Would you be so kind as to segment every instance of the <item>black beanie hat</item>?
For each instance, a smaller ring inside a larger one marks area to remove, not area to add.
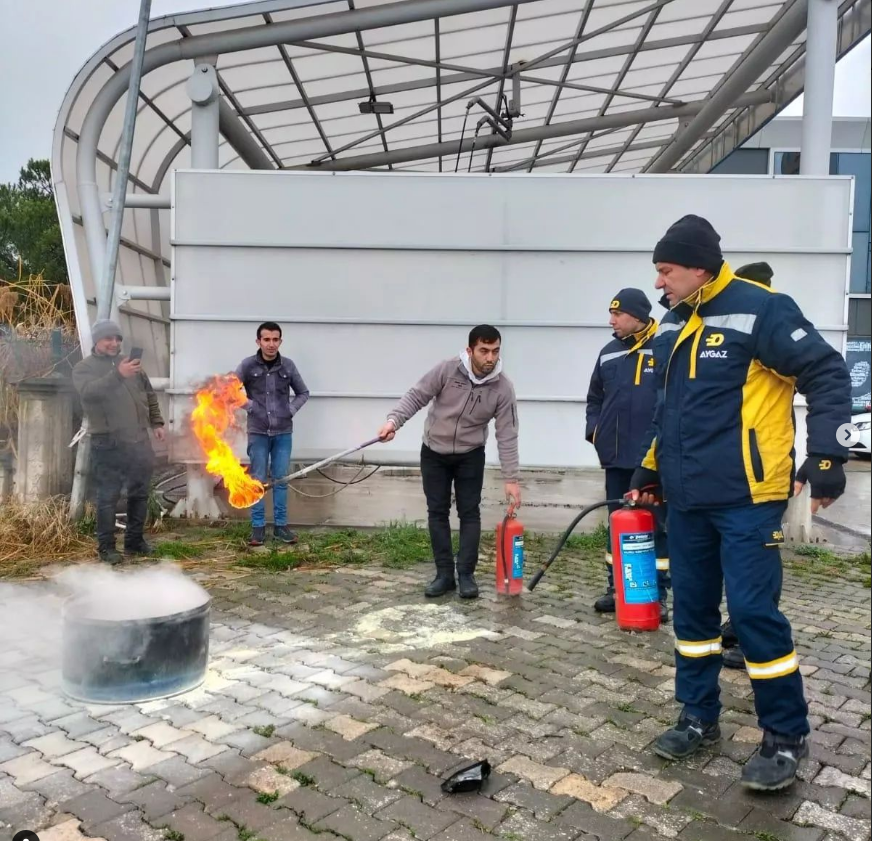
[[[740,267],[735,273],[738,277],[756,282],[771,288],[774,271],[768,263],[764,262],[757,262]]]
[[[650,302],[645,293],[638,289],[632,288],[627,288],[618,292],[611,302],[609,307],[610,311],[617,310],[633,316],[639,320],[647,323],[650,317],[652,307]]]
[[[663,237],[656,245],[653,256],[653,263],[666,262],[690,268],[704,269],[714,275],[719,273],[723,264],[723,256],[720,246],[720,237],[708,220],[695,215],[686,215],[671,226]]]

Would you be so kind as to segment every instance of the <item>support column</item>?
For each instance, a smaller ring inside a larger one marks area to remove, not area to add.
[[[800,168],[802,175],[829,175],[829,161],[831,146],[835,67],[837,59],[838,19],[838,2],[834,0],[808,0],[807,32]]]
[[[198,59],[194,70],[187,83],[187,91],[192,103],[191,153],[193,169],[218,169],[219,125],[219,87],[214,63],[215,59],[211,58]]]
[[[214,520],[219,519],[224,515],[215,494],[215,478],[206,473],[203,465],[195,464],[188,464],[186,469],[187,477],[187,483],[186,496],[178,502],[171,513],[171,517],[183,517],[193,519],[203,519]]]
[[[785,539],[789,543],[808,543],[814,541],[812,518],[810,506],[811,501],[809,485],[807,483],[799,497],[794,497],[789,501],[784,524]],[[795,461],[797,469],[804,463],[807,455],[806,451],[807,431],[806,420],[807,408],[803,399],[802,404],[795,407],[796,429],[795,452]]]
[[[19,402],[18,455],[15,479],[15,496],[19,501],[29,502],[48,497],[69,493],[72,485],[73,473],[72,450],[67,446],[73,432],[73,392],[70,380],[61,376],[24,380],[18,386]]]

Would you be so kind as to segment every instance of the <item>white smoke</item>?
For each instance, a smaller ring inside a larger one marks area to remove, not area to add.
[[[173,564],[162,564],[157,566],[127,570],[118,570],[99,565],[89,565],[64,569],[55,579],[56,586],[68,595],[70,607],[77,616],[110,621],[136,620],[164,617],[187,611],[205,604],[209,598],[208,593]]]
[[[205,604],[210,598],[206,590],[189,578],[175,564],[163,563],[143,568],[118,569],[96,564],[71,567],[61,570],[44,581],[32,585],[0,584],[0,639],[5,649],[43,661],[48,668],[58,667],[61,659],[64,609],[71,609],[75,616],[121,623],[125,620],[138,620],[164,617],[194,609]],[[107,637],[113,634],[124,636],[129,632],[120,625],[115,630],[110,623],[105,630]]]

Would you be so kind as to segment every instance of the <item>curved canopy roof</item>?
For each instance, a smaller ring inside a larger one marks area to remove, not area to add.
[[[192,52],[218,38],[216,65],[222,94],[220,166],[231,168],[380,168],[452,171],[616,172],[707,171],[801,91],[806,17],[804,0],[529,0],[477,3],[471,0],[266,0],[151,20],[145,53],[172,57],[144,72],[130,167],[131,192],[160,193],[170,169],[189,166],[191,106],[185,85],[193,69]],[[101,89],[133,58],[134,27],[111,40],[90,59],[72,83],[57,119],[52,163],[73,285],[81,289],[77,308],[81,325],[90,284],[81,229],[75,153],[85,119]],[[156,211],[126,211],[118,284],[166,284],[167,231]],[[98,189],[109,192],[119,150],[126,94],[111,109],[98,141]],[[845,53],[870,31],[870,0],[842,0],[840,10],[839,51]],[[358,21],[363,14],[366,28],[314,39],[270,37],[314,16]],[[486,107],[514,114],[509,138],[494,135],[491,124],[475,127],[486,114]],[[153,302],[132,305],[164,330],[166,305]],[[372,101],[391,113],[362,113]],[[395,25],[398,9],[406,22]]]

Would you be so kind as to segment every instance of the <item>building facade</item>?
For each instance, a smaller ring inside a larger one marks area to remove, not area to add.
[[[854,176],[854,197],[850,277],[848,285],[846,357],[852,372],[855,408],[865,407],[870,401],[870,349],[872,345],[872,258],[870,254],[870,225],[872,216],[872,121],[868,118],[834,118],[830,162],[830,174]],[[802,118],[776,118],[712,170],[714,174],[763,174],[791,176],[799,174]]]

